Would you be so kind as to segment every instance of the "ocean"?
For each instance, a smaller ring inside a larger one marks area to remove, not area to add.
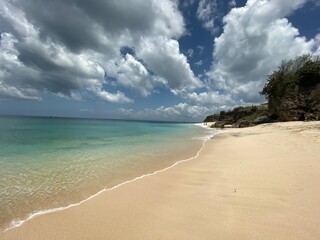
[[[38,214],[74,205],[91,197],[100,192],[149,173],[169,167],[176,162],[196,156],[203,145],[204,141],[214,134],[214,130],[200,127],[193,124],[141,121],[132,121],[41,117],[0,117],[0,230],[20,225],[25,220]]]

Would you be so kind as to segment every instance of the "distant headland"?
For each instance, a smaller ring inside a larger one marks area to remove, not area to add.
[[[270,122],[297,121],[309,121],[320,120],[320,56],[303,55],[292,60],[283,61],[279,68],[267,77],[267,82],[260,94],[265,96],[268,101],[260,105],[253,106],[239,107],[229,111],[222,111],[218,114],[208,115],[203,122],[214,122],[213,127],[223,128],[224,127],[247,127]]]

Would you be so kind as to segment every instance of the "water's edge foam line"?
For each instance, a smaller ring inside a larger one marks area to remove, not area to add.
[[[102,193],[104,192],[108,192],[118,188],[122,186],[136,181],[146,177],[156,175],[154,174],[160,173],[172,168],[181,163],[190,161],[198,157],[200,153],[203,149],[205,145],[205,142],[209,140],[214,136],[222,133],[224,132],[220,130],[211,135],[211,137],[203,140],[202,146],[195,156],[191,157],[187,159],[180,160],[167,167],[163,169],[157,170],[151,173],[145,174],[135,178],[118,184],[110,188],[105,188],[93,195],[77,203],[74,203],[67,206],[55,208],[50,209],[42,210],[29,214],[29,215],[26,219],[22,220],[13,220],[9,227],[4,230],[4,232],[8,231],[15,228],[19,227],[25,223],[26,222],[36,217],[47,214],[48,213],[52,213],[65,210],[74,207],[78,206],[96,197]]]

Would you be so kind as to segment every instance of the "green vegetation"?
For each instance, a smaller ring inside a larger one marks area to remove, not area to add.
[[[246,127],[271,121],[268,116],[270,115],[270,113],[266,104],[256,106],[238,107],[230,111],[221,111],[220,114],[216,114],[208,116],[204,121],[205,122],[214,122],[216,123],[212,126],[222,128],[226,125],[231,125],[235,127]]]
[[[268,100],[268,105],[270,110],[279,121],[311,120],[318,120],[320,117],[320,56],[303,55],[292,60],[283,61],[278,70],[274,71],[267,79],[267,82],[261,93],[261,94],[265,95]]]
[[[299,57],[298,57],[293,60],[283,61],[278,70],[274,71],[272,74],[267,77],[267,82],[261,93],[261,94],[266,96],[267,99],[281,97],[284,93],[288,86],[293,85],[305,88],[309,87],[313,87],[320,83],[320,56],[313,57],[310,55],[304,55]]]
[[[268,105],[264,104],[258,106],[240,107],[234,109],[230,111],[222,111],[218,114],[208,116],[205,121],[215,122],[214,127],[223,127],[226,125],[231,125],[234,127],[246,127],[269,122],[278,121],[314,120],[320,120],[320,56],[304,55],[291,60],[283,61],[279,68],[267,77],[267,82],[260,94],[264,95],[268,101]]]

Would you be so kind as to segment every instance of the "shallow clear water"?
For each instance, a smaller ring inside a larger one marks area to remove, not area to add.
[[[30,213],[45,209],[63,206],[80,201],[103,189],[152,171],[168,166],[174,162],[191,157],[200,149],[204,137],[210,134],[208,129],[200,128],[191,124],[106,120],[50,118],[0,117],[0,228],[6,228],[13,219],[23,219]]]

